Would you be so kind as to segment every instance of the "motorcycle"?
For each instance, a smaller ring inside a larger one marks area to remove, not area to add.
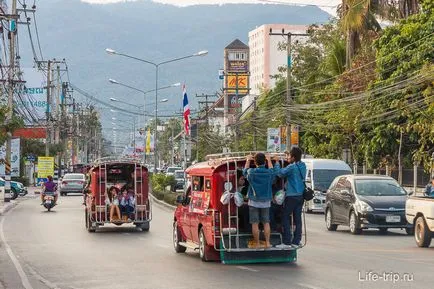
[[[44,192],[43,205],[47,210],[48,211],[49,211],[56,205],[55,200],[54,192]]]

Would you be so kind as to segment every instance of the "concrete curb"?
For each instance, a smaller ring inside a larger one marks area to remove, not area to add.
[[[17,204],[19,203],[14,200],[9,201],[11,202],[5,203],[3,205],[0,209],[0,216],[4,215],[9,211],[16,206],[17,206]]]
[[[176,209],[176,206],[171,205],[166,203],[166,202],[159,200],[154,196],[153,196],[151,192],[150,195],[152,199],[153,202],[157,203],[157,204],[166,208],[172,210]]]

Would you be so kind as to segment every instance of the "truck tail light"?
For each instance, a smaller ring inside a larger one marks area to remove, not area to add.
[[[215,235],[219,235],[221,234],[220,229],[220,213],[217,211],[215,211],[214,214],[214,231]]]

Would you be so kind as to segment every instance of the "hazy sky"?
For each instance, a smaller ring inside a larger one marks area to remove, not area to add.
[[[156,2],[176,5],[179,6],[185,6],[197,4],[214,4],[237,3],[263,3],[270,2],[280,4],[288,3],[289,4],[303,4],[326,5],[324,6],[320,6],[320,8],[334,15],[336,14],[335,12],[336,8],[329,7],[338,5],[342,1],[336,0],[152,0]],[[138,1],[136,0],[82,0],[83,2],[104,4],[105,3],[112,3],[132,1]]]

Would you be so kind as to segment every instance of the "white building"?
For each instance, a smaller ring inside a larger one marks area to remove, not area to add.
[[[286,36],[273,36],[269,35],[270,29],[275,33],[281,33],[283,28],[284,33],[306,33],[308,26],[302,25],[274,24],[265,24],[249,32],[249,45],[250,51],[249,56],[250,66],[250,94],[255,95],[259,95],[261,91],[274,88],[276,80],[270,77],[279,74],[278,68],[287,66],[287,53],[285,49],[283,50],[279,49],[279,43],[286,43],[287,39]],[[292,36],[292,43],[305,40],[306,36]]]

